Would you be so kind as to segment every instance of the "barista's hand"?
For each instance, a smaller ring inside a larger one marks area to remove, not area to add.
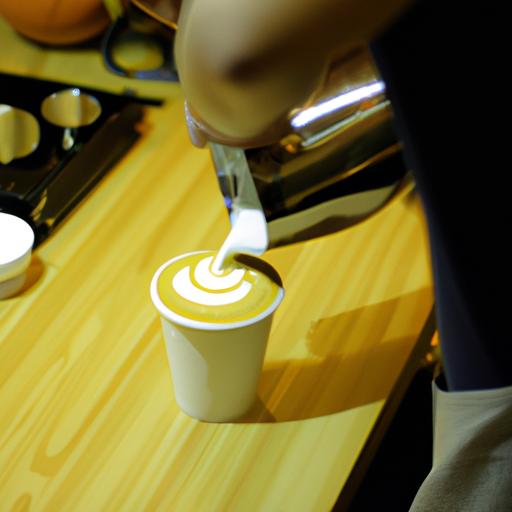
[[[198,148],[203,148],[209,141],[232,146],[244,148],[258,147],[273,143],[284,135],[289,128],[286,120],[281,125],[277,123],[258,137],[252,137],[248,139],[229,137],[216,131],[212,128],[204,124],[192,110],[187,101],[184,104],[185,117],[191,142]]]
[[[183,0],[179,18],[175,49],[175,59],[188,105],[188,122],[194,144],[201,145],[207,139],[243,147],[264,145],[280,138],[288,127],[288,116],[293,109],[304,106],[322,81],[332,59],[371,39],[400,13],[411,0],[301,0],[196,0]]]
[[[197,120],[190,111],[190,109],[186,100],[184,105],[185,113],[185,117],[188,129],[191,142],[196,146],[200,148],[204,147],[208,141],[208,136]]]

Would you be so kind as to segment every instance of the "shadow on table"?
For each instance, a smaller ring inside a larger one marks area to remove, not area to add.
[[[20,290],[19,290],[13,295],[8,298],[14,299],[19,297],[23,295],[25,296],[31,293],[36,289],[38,284],[42,282],[45,275],[47,271],[47,269],[44,263],[38,256],[33,254],[31,260],[29,267],[25,270],[25,280]]]
[[[341,412],[386,398],[400,373],[423,326],[423,319],[419,317],[417,322],[411,321],[422,312],[429,313],[432,303],[432,292],[430,287],[387,301],[319,320],[313,323],[307,335],[306,345],[311,356],[301,359],[268,361],[264,367],[259,389],[259,398],[252,409],[240,422],[246,423],[257,422],[263,423],[302,420]]]
[[[44,275],[47,270],[44,263],[38,256],[33,254],[29,268],[27,270],[27,277],[23,287],[20,293],[24,293],[31,289],[42,279]]]

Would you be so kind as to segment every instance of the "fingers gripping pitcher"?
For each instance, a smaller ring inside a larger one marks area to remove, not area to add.
[[[233,262],[225,269],[219,272],[213,270],[214,251],[191,253],[179,256],[163,264],[154,275],[151,285],[151,295],[154,305],[160,313],[167,353],[171,370],[177,403],[185,413],[200,420],[216,422],[230,421],[240,417],[249,410],[254,402],[273,316],[284,295],[279,277],[273,268],[260,260],[248,257]]]

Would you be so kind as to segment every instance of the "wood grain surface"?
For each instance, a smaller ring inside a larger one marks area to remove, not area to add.
[[[149,298],[149,283],[154,272],[166,259],[187,251],[218,248],[230,229],[208,153],[190,146],[183,119],[181,94],[176,84],[129,84],[145,93],[168,98],[163,108],[148,108],[139,141],[61,227],[34,255],[28,284],[19,296],[0,302],[0,511],[327,511],[332,507],[390,396],[432,306],[432,291],[423,219],[414,192],[406,193],[364,224],[323,239],[271,251],[264,257],[278,269],[285,283],[286,297],[275,317],[256,405],[247,417],[234,424],[206,424],[187,417],[176,405],[158,317]],[[1,70],[64,80],[116,90],[126,86],[125,80],[107,74],[94,50],[48,50],[31,45],[0,22],[0,47],[11,49],[2,59]]]

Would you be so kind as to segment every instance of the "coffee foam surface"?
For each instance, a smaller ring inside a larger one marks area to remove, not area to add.
[[[164,305],[176,314],[191,320],[214,323],[227,323],[245,321],[262,314],[273,304],[282,291],[280,286],[273,278],[262,271],[234,260],[228,269],[221,272],[214,272],[211,267],[216,253],[212,251],[191,254],[173,261],[160,273],[157,285],[158,293]]]

